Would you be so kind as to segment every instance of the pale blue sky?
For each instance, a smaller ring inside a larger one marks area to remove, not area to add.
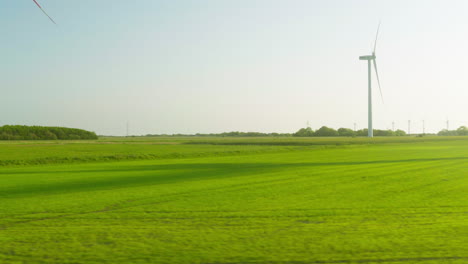
[[[0,11],[1,33],[0,85],[2,89],[0,124],[52,125],[83,128],[109,135],[124,135],[127,119],[132,134],[162,133],[204,133],[230,131],[293,132],[306,125],[307,120],[315,130],[322,125],[352,128],[355,122],[359,128],[367,127],[367,64],[357,58],[371,52],[377,24],[382,21],[377,56],[385,103],[380,100],[378,90],[374,89],[374,128],[389,129],[394,120],[396,128],[407,129],[407,120],[412,119],[412,132],[422,132],[422,119],[426,120],[426,131],[440,131],[449,117],[451,129],[468,123],[468,1],[378,0],[287,0],[198,0],[140,0],[136,1],[84,0],[79,1],[47,0],[38,1],[59,25],[52,24],[30,0],[1,1]]]

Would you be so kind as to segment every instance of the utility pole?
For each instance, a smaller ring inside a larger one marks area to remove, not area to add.
[[[311,127],[310,126],[310,124],[308,120],[307,122],[307,128]]]
[[[446,123],[447,128],[446,128],[448,132],[449,130],[449,122],[448,117]]]
[[[425,135],[425,120],[422,120],[423,126],[423,135]]]
[[[354,131],[356,131],[356,123],[354,123]]]
[[[408,135],[412,134],[410,133],[411,131],[411,120],[408,120]]]
[[[395,132],[395,123],[393,120],[392,125],[392,131]]]

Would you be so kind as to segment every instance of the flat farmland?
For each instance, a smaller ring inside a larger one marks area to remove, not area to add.
[[[169,138],[104,138],[94,141],[22,141],[0,142],[0,263],[468,263],[468,138],[459,137],[355,138]]]

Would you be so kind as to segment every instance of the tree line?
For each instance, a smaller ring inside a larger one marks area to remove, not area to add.
[[[93,132],[75,128],[55,127],[32,126],[10,125],[7,125],[0,127],[0,140],[73,140],[94,139],[98,139],[97,135]]]
[[[205,134],[201,133],[193,134],[147,134],[146,137],[368,137],[368,129],[353,130],[348,128],[340,128],[336,130],[325,126],[315,130],[309,127],[300,129],[294,133],[272,133],[250,132],[243,132],[237,131],[218,133],[209,133]],[[468,136],[468,127],[463,126],[455,130],[442,130],[436,134],[440,136]],[[392,130],[386,130],[374,129],[373,132],[374,136],[409,136],[405,131],[399,129],[394,131]],[[423,136],[423,134],[412,134],[410,135]],[[434,133],[429,135],[435,135]]]
[[[360,136],[364,137],[368,135],[368,129],[363,129],[355,131],[351,129],[347,128],[340,128],[337,130],[324,126],[323,126],[315,131],[309,127],[300,129],[292,135],[295,137],[351,137]],[[397,131],[389,130],[384,130],[374,129],[373,132],[374,136],[405,136],[406,132],[402,130],[395,130]]]
[[[293,135],[290,133],[271,133],[253,132],[249,132],[231,131],[233,132],[213,133],[208,133],[186,134],[148,134],[144,136],[149,137],[169,137],[173,136],[176,137],[180,136],[187,137],[290,137]]]
[[[311,127],[299,129],[296,133],[272,133],[250,132],[243,132],[235,131],[231,132],[215,133],[204,134],[200,133],[194,134],[148,134],[144,136],[148,137],[176,137],[180,136],[189,137],[350,137],[359,136],[366,137],[368,134],[367,129],[363,129],[355,131],[348,128],[340,128],[337,130],[324,126],[314,131]],[[394,131],[390,130],[382,130],[374,129],[374,136],[405,136],[406,132],[402,130],[398,130]]]
[[[467,136],[468,134],[468,129],[466,126],[462,126],[455,130],[449,130],[445,129],[437,133],[439,134],[436,135],[443,136]]]

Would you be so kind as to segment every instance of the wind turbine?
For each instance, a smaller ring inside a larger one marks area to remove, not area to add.
[[[52,22],[55,24],[57,23],[45,12],[45,11],[36,0],[33,0],[33,1],[39,8],[50,20]]]
[[[367,60],[368,64],[368,137],[373,137],[372,110],[372,102],[371,75],[371,64],[373,64],[375,71],[379,88],[380,94],[383,102],[383,97],[377,68],[375,51],[376,51],[377,40],[379,32],[380,26],[380,22],[377,31],[373,50],[372,55],[368,55],[360,56],[359,59],[362,60]]]

